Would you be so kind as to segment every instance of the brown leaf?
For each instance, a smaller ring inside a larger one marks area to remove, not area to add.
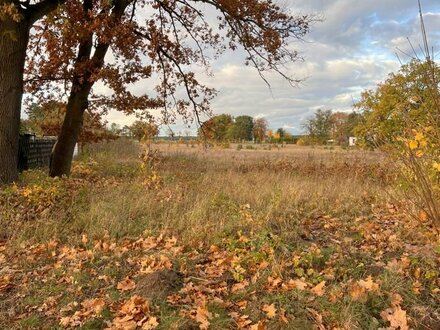
[[[117,289],[123,291],[128,291],[132,290],[136,287],[136,283],[132,280],[130,278],[126,277],[126,278],[117,284]]]
[[[3,292],[8,290],[12,288],[13,286],[13,276],[9,274],[5,274],[7,275],[0,276],[0,292]]]
[[[315,321],[316,329],[321,330],[325,330],[325,327],[323,323],[323,318],[321,314],[315,310],[311,308],[306,308],[309,313],[314,320]]]
[[[391,305],[393,306],[397,306],[401,304],[403,300],[403,299],[400,294],[396,293],[392,293],[390,299],[391,297]]]
[[[156,317],[151,317],[142,325],[142,329],[144,330],[148,330],[155,329],[159,324]]]
[[[106,304],[105,303],[104,299],[100,298],[96,298],[94,299],[88,299],[82,302],[81,305],[83,308],[82,314],[86,316],[91,315],[96,315],[94,316],[100,315]]]
[[[253,322],[250,320],[248,315],[240,315],[240,314],[235,312],[231,312],[229,315],[232,317],[237,324],[239,328],[245,328],[251,324]]]
[[[246,309],[247,305],[248,305],[248,301],[244,300],[240,301],[235,304],[242,310]]]

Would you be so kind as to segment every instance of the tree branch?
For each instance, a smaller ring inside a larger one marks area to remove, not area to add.
[[[46,15],[57,8],[60,5],[64,4],[67,0],[44,0],[38,3],[31,5],[30,4],[26,10],[26,14],[28,21],[32,24]]]

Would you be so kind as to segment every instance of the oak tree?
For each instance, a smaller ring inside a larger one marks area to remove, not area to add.
[[[10,182],[16,180],[18,176],[17,163],[19,131],[20,123],[21,105],[23,93],[23,74],[30,31],[34,23],[50,12],[56,9],[58,5],[66,0],[49,0],[33,1],[27,0],[23,1],[17,0],[0,0],[0,155],[0,183],[5,182]]]
[[[301,39],[309,30],[313,17],[301,15],[293,16],[270,0],[249,0],[243,1],[221,0],[217,1],[205,0],[116,0],[111,2],[95,0],[67,0],[66,4],[35,27],[27,71],[28,88],[36,98],[44,98],[48,95],[62,97],[67,93],[67,113],[54,151],[51,176],[69,175],[74,145],[80,133],[84,112],[88,109],[93,112],[105,112],[112,108],[128,114],[159,107],[166,122],[172,121],[179,115],[187,121],[195,120],[199,122],[202,115],[210,115],[210,100],[216,95],[215,90],[199,83],[191,64],[197,64],[208,70],[210,57],[219,55],[227,48],[234,50],[241,49],[246,53],[245,64],[254,66],[264,80],[266,71],[276,71],[293,84],[298,81],[284,72],[284,64],[301,59],[298,52],[289,47],[290,41]],[[136,95],[130,92],[130,85],[148,79],[158,82],[154,90],[146,90],[144,95]],[[92,88],[99,81],[112,92],[101,94]],[[211,11],[218,15],[214,20],[206,14]]]

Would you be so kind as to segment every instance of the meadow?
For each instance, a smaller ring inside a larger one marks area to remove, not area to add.
[[[438,235],[424,220],[409,217],[404,207],[409,203],[395,194],[396,176],[393,163],[380,153],[362,150],[288,145],[226,145],[207,148],[196,142],[151,144],[151,148],[125,140],[88,146],[76,161],[71,178],[51,179],[43,171],[33,170],[23,173],[19,183],[0,187],[0,329],[356,329],[440,329],[440,244]]]

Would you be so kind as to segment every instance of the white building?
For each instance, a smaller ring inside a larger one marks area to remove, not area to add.
[[[356,146],[357,138],[355,137],[349,137],[349,146],[351,147]]]

